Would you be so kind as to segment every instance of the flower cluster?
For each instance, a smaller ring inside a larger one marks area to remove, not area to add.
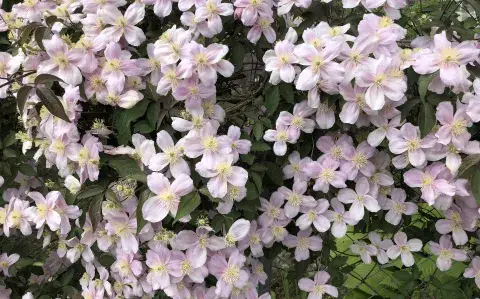
[[[295,261],[310,264],[293,284],[311,298],[340,297],[337,271],[328,261],[348,251],[350,265],[378,263],[408,269],[422,258],[434,258],[439,271],[448,271],[453,261],[471,263],[462,274],[466,278],[473,278],[480,289],[480,257],[474,255],[480,220],[479,197],[480,177],[473,169],[480,161],[478,127],[480,120],[480,81],[473,72],[480,62],[480,44],[444,29],[404,44],[408,31],[396,22],[407,0],[342,0],[340,6],[325,0],[318,4],[308,0],[236,0],[232,3],[219,0],[59,1],[29,0],[14,4],[9,12],[1,10],[0,32],[7,31],[13,51],[0,54],[0,99],[16,99],[22,130],[13,135],[21,144],[21,154],[17,155],[7,137],[0,143],[4,157],[0,163],[3,204],[0,208],[0,234],[9,237],[37,236],[47,260],[26,265],[41,268],[41,274],[32,273],[24,290],[12,278],[26,263],[16,249],[0,254],[0,267],[5,278],[0,287],[0,298],[37,298],[50,289],[61,295],[67,285],[55,286],[53,282],[71,272],[69,292],[88,298],[153,298],[160,293],[175,299],[200,298],[270,299],[271,295],[263,290],[274,276],[271,269],[278,251]],[[356,23],[333,26],[322,20],[313,25],[296,16],[317,6],[353,9],[361,4],[368,12]],[[235,43],[246,45],[254,54],[235,49]],[[419,105],[420,116],[408,115]],[[348,244],[341,253],[339,248],[347,238]],[[429,229],[429,236],[417,233]]]

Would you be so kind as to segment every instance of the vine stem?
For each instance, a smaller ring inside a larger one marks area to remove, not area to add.
[[[15,77],[5,83],[1,85],[0,84],[0,88],[11,84],[17,80],[28,76],[32,74],[36,73],[36,71],[32,71],[25,73],[17,77]]]

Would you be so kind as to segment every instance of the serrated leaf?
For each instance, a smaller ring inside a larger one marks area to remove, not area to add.
[[[140,194],[139,200],[137,204],[136,212],[137,226],[137,234],[140,233],[143,228],[147,222],[143,217],[142,209],[143,205],[147,199],[148,200],[151,197],[155,196],[155,194],[149,190],[147,189]]]
[[[87,186],[77,194],[77,199],[79,200],[96,196],[103,194],[106,188],[106,185],[100,183],[98,184]]]
[[[145,172],[141,170],[137,162],[128,156],[123,156],[119,155],[117,156],[113,156],[108,160],[108,165],[117,171],[118,175],[121,177],[129,177],[135,179],[139,181],[146,182],[146,176]]]
[[[267,167],[266,173],[269,178],[276,184],[280,186],[283,186],[283,173],[279,166],[272,162],[265,162],[265,166]]]
[[[263,135],[264,128],[264,124],[262,122],[258,121],[257,120],[253,126],[253,133],[257,141],[262,139]]]
[[[435,112],[433,107],[430,103],[426,102],[423,102],[419,118],[419,124],[421,135],[422,138],[431,132],[436,123],[436,119]]]
[[[424,102],[425,104],[425,97],[427,93],[428,87],[431,82],[438,73],[439,72],[434,72],[436,73],[426,75],[422,75],[418,80],[418,87],[420,98],[423,104]]]
[[[18,166],[18,170],[23,174],[27,176],[35,176],[36,174],[36,173],[35,169],[31,166],[27,164],[22,164]]]
[[[263,142],[256,142],[252,143],[251,150],[253,152],[265,151],[269,151],[271,149],[269,145],[266,143],[262,141]]]
[[[472,190],[472,193],[476,200],[477,204],[479,204],[480,206],[480,171],[476,171],[472,176],[470,181],[470,185]]]
[[[71,122],[70,121],[67,116],[64,108],[62,104],[55,94],[50,89],[44,88],[36,88],[36,94],[47,109],[47,110],[55,116],[67,122]]]
[[[24,109],[27,99],[28,94],[29,94],[33,87],[26,85],[20,88],[17,93],[17,103],[20,113],[23,113]]]
[[[295,103],[294,96],[294,91],[292,85],[293,84],[282,82],[279,86],[279,90],[281,97],[287,101],[287,102],[292,104]]]
[[[35,85],[48,83],[57,82],[64,82],[63,80],[58,77],[54,75],[48,74],[39,74],[35,79],[34,83]]]
[[[472,168],[473,167],[480,163],[480,154],[472,154],[474,155],[470,155],[463,159],[462,163],[459,168],[457,176],[463,178],[465,178]]]
[[[267,108],[269,115],[272,115],[277,109],[280,100],[279,89],[278,85],[274,86],[271,86],[268,90],[267,88],[265,99],[265,107]]]
[[[102,217],[102,210],[103,194],[99,194],[101,195],[98,195],[90,202],[88,210],[88,214],[90,218],[92,224],[92,228],[93,232],[95,232],[99,222],[101,221]]]
[[[174,219],[173,223],[175,223],[180,219],[185,216],[190,214],[192,212],[200,205],[201,201],[200,196],[197,191],[192,191],[192,192],[182,197],[179,204],[177,213]]]

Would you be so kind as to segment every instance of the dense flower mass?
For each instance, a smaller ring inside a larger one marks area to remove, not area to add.
[[[414,0],[279,0],[202,0],[70,1],[28,0],[4,5],[0,13],[0,43],[9,45],[0,56],[0,98],[16,105],[15,131],[1,133],[0,189],[3,193],[0,210],[0,298],[104,298],[247,299],[289,298],[294,289],[298,298],[367,298],[376,296],[390,298],[442,298],[442,289],[472,298],[480,286],[480,258],[478,252],[480,213],[480,51],[478,18],[480,3],[447,5],[440,19],[466,7],[468,15],[432,28],[431,35],[423,35],[411,16],[402,14]],[[382,279],[381,290],[360,287],[372,273]],[[38,253],[23,247],[23,240],[38,247]]]

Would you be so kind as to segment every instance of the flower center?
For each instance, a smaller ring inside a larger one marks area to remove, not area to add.
[[[112,59],[107,61],[105,67],[107,70],[108,71],[116,71],[120,70],[120,60],[116,59]]]
[[[191,265],[190,261],[186,260],[183,260],[181,264],[181,272],[183,275],[187,275],[191,273],[193,270],[192,266]]]
[[[203,137],[202,144],[206,150],[207,149],[213,152],[217,151],[219,144],[218,140],[214,137],[212,136],[208,136],[204,138]]]
[[[433,180],[430,176],[426,175],[423,175],[421,182],[422,186],[422,187],[426,187],[430,186],[433,182]]]
[[[315,211],[316,210],[309,210],[307,215],[307,219],[312,222],[316,219],[317,215]]]
[[[356,198],[357,201],[361,203],[364,203],[365,199],[365,197],[361,195],[357,195]]]
[[[343,157],[343,153],[342,149],[338,146],[334,146],[331,150],[330,154],[335,160],[339,160]]]
[[[390,26],[394,23],[393,20],[386,16],[383,16],[380,20],[378,26],[380,28],[385,28]]]
[[[64,69],[65,68],[69,65],[69,61],[65,53],[61,52],[56,54],[53,59],[56,64],[57,64],[60,69]]]
[[[276,137],[277,141],[281,141],[286,142],[288,139],[288,134],[287,132],[282,130],[277,132],[277,136]]]
[[[323,295],[325,292],[324,286],[322,285],[315,285],[314,290],[313,289],[314,294],[319,295]]]
[[[405,206],[401,203],[396,202],[395,204],[394,202],[393,208],[396,213],[401,214],[405,213]]]
[[[284,233],[285,232],[285,228],[281,226],[272,226],[272,235],[276,238],[277,238],[281,237]]]
[[[224,162],[217,164],[216,169],[220,178],[224,179],[224,180],[229,178],[232,174],[232,166],[227,162]]]
[[[46,205],[42,203],[41,203],[37,205],[37,215],[41,218],[45,218],[47,213],[48,209]]]
[[[320,178],[326,182],[330,182],[334,179],[335,175],[334,170],[330,168],[326,168],[322,170],[320,174]]]
[[[310,242],[309,238],[307,237],[299,237],[298,242],[298,248],[301,250],[305,250],[309,248]]]
[[[455,120],[451,125],[451,131],[454,136],[458,136],[464,134],[466,131],[467,122],[465,120],[461,119],[459,120]]]
[[[420,148],[420,140],[417,138],[409,140],[408,139],[407,146],[407,151],[411,152],[416,150]]]
[[[359,152],[355,154],[352,160],[352,161],[357,169],[363,168],[365,167],[367,163],[367,159],[364,153],[360,152]]]
[[[268,212],[268,216],[272,219],[277,219],[279,217],[280,213],[280,209],[275,207],[272,207]]]
[[[303,117],[302,117],[295,115],[294,117],[293,115],[292,121],[291,123],[298,128],[300,128],[300,129],[304,127],[304,121]]]
[[[225,243],[227,247],[231,247],[235,246],[236,240],[236,239],[233,234],[229,233],[227,233],[227,235],[225,237]]]
[[[377,74],[374,79],[374,84],[377,86],[381,86],[383,85],[385,80],[386,80],[386,75],[384,74]]]
[[[334,222],[339,223],[343,222],[343,214],[339,213],[335,213],[337,214],[334,217]]]
[[[441,56],[443,60],[444,63],[458,63],[459,55],[459,53],[457,49],[452,48],[448,47],[450,48],[444,48],[441,52]]]
[[[240,276],[240,268],[237,266],[233,265],[229,265],[225,271],[222,276],[222,279],[226,282],[230,284],[232,284],[239,280]]]
[[[260,243],[260,238],[258,234],[253,234],[250,239],[250,242],[248,242],[252,245],[256,245]]]
[[[290,204],[295,207],[300,205],[302,201],[302,199],[300,195],[296,193],[293,192],[287,199]]]
[[[407,245],[403,245],[401,247],[400,245],[400,250],[403,254],[404,253],[410,252],[410,250],[408,246]]]
[[[447,249],[441,249],[440,253],[439,254],[439,258],[446,259],[452,259],[453,257],[453,252],[452,254],[451,250]]]

